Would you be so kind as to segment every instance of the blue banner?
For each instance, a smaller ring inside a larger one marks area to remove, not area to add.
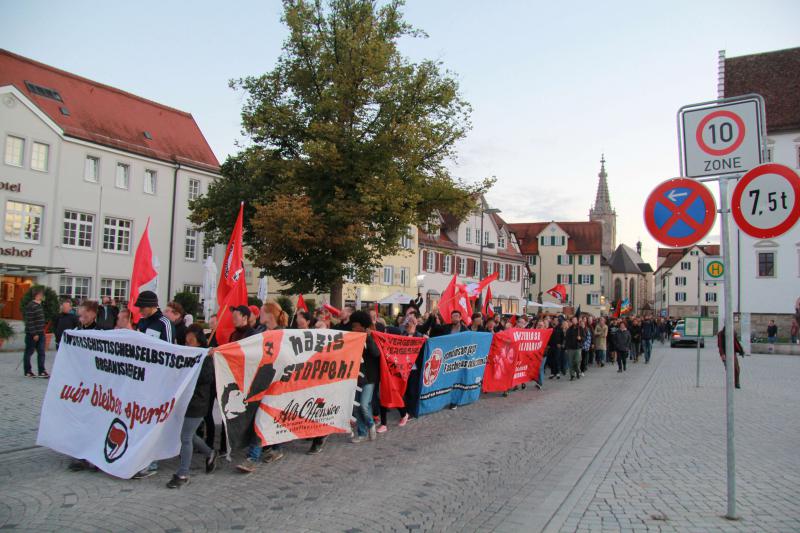
[[[427,339],[425,351],[420,381],[420,392],[417,416],[435,412],[452,405],[466,405],[479,399],[485,367],[492,340],[492,334],[480,332],[464,332]]]

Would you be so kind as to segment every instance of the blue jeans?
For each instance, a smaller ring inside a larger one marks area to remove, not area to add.
[[[597,364],[606,362],[606,350],[596,349],[595,350],[595,361]]]
[[[359,405],[356,410],[355,415],[357,426],[357,432],[359,436],[366,436],[370,428],[374,425],[374,421],[372,417],[372,399],[375,388],[375,383],[363,384],[359,399]]]
[[[645,359],[646,362],[650,362],[649,361],[651,357],[652,349],[652,345],[653,341],[650,339],[643,339],[642,342]]]
[[[25,344],[23,357],[24,373],[32,373],[31,356],[35,350],[37,353],[37,360],[38,372],[41,373],[45,372],[45,333],[38,334],[38,340],[34,341],[33,339],[34,335],[25,333]]]
[[[204,419],[201,417],[185,417],[181,431],[180,438],[181,442],[180,455],[180,465],[176,473],[179,477],[184,477],[188,476],[192,458],[193,451],[195,447],[206,456],[209,456],[212,452],[211,448],[196,434],[197,429]]]
[[[261,458],[262,452],[265,449],[282,450],[282,444],[271,445],[264,447],[262,444],[261,438],[255,433],[248,448],[248,458],[254,461],[258,462]]]
[[[768,342],[771,344],[775,344],[776,342],[776,338],[775,336],[772,336],[768,337]]]

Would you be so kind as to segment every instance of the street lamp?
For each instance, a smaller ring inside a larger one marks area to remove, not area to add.
[[[483,278],[482,263],[484,243],[485,242],[484,235],[484,214],[497,214],[501,212],[501,210],[496,208],[485,208],[481,202],[481,216],[480,233],[479,237],[480,241],[478,271],[478,278],[479,282]],[[483,305],[482,298],[482,294],[478,294],[478,301],[479,309],[482,309]],[[490,249],[495,247],[494,243],[486,243],[486,247],[490,248]]]

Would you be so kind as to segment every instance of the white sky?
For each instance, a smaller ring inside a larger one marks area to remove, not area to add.
[[[469,181],[494,174],[499,181],[487,197],[508,222],[548,220],[586,220],[595,196],[600,155],[605,152],[611,200],[618,214],[618,241],[631,245],[642,239],[645,259],[655,264],[656,245],[643,225],[642,208],[647,195],[659,182],[679,174],[675,114],[680,105],[716,98],[718,49],[726,49],[728,57],[800,46],[800,1],[780,1],[562,2],[451,0],[407,0],[406,19],[429,34],[429,39],[403,40],[400,50],[413,59],[438,59],[458,77],[463,95],[473,105],[473,129],[459,147],[460,157],[451,167],[454,175]],[[72,2],[0,0],[0,47],[192,113],[220,161],[238,149],[242,95],[228,88],[228,79],[270,71],[278,57],[285,32],[280,23],[281,5],[277,0],[252,0],[223,3],[206,1]],[[716,240],[716,227],[708,239]]]

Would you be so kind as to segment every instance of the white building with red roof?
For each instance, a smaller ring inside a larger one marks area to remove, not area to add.
[[[205,193],[219,174],[219,163],[192,115],[0,49],[0,139],[3,144],[3,160],[0,169],[0,200],[4,225],[0,240],[0,297],[3,303],[0,318],[18,318],[19,298],[33,282],[48,285],[61,295],[81,299],[109,295],[123,301],[127,299],[135,247],[150,217],[152,247],[160,262],[159,300],[163,306],[171,295],[185,289],[199,293],[203,281],[205,256],[214,250],[203,250],[203,236],[188,222],[190,200]]]

